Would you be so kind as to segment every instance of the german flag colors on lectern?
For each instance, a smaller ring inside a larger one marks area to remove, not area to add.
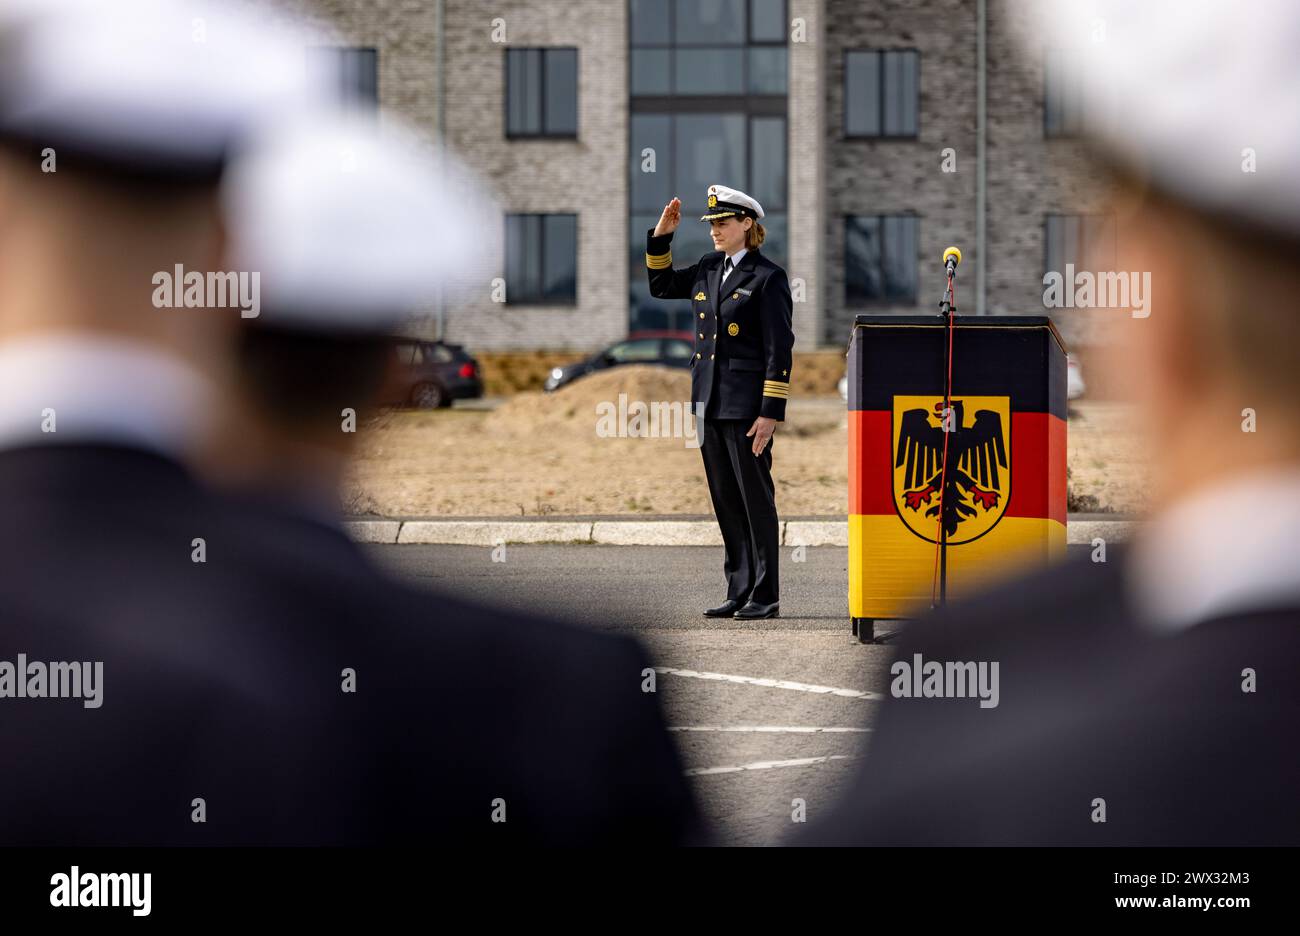
[[[948,335],[945,320],[938,316],[860,316],[856,318],[848,355],[849,529],[849,606],[857,633],[859,621],[908,617],[930,606],[935,569],[944,440],[947,434],[948,467],[943,520],[947,528],[947,597],[958,598],[1010,571],[1063,556],[1066,543],[1066,352],[1052,323],[1045,316],[954,317],[951,407],[945,432],[943,405]]]

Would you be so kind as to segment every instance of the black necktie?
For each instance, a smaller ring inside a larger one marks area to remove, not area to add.
[[[732,268],[732,262],[730,257],[725,257],[723,270],[719,282],[719,295],[724,288],[725,280],[729,274]]]

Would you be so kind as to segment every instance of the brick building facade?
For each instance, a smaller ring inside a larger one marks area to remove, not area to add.
[[[784,121],[785,160],[765,177],[785,179],[784,207],[775,218],[769,248],[799,285],[794,324],[800,350],[842,347],[857,312],[935,312],[942,289],[941,252],[950,243],[964,248],[957,298],[963,312],[976,312],[977,0],[692,0],[689,9],[658,0],[295,0],[296,11],[335,32],[341,46],[373,50],[378,103],[432,134],[442,127],[449,149],[484,177],[500,204],[500,236],[485,244],[504,277],[550,258],[511,258],[509,215],[557,216],[573,237],[571,270],[548,285],[526,301],[494,301],[492,283],[470,284],[442,311],[443,335],[477,350],[594,350],[626,336],[630,327],[676,327],[673,319],[651,321],[638,312],[636,289],[645,277],[638,259],[646,209],[634,207],[644,144],[640,129],[687,115],[681,127],[699,126],[698,113],[743,114],[756,141],[755,120]],[[1042,56],[1022,56],[1004,0],[988,0],[986,15],[985,313],[1041,313],[1045,264],[1074,259],[1076,222],[1103,204],[1075,139],[1068,135],[1069,121],[1045,112],[1051,92]],[[549,136],[511,133],[511,96],[535,95],[529,84],[550,71],[545,58],[509,92],[508,50],[572,50],[576,55],[576,131]],[[783,86],[701,89],[699,82],[720,82],[715,61],[740,61],[776,8],[787,26]],[[1088,345],[1091,337],[1082,314],[1062,309],[1053,313],[1068,340]],[[690,149],[673,129],[673,143],[671,179],[689,178]],[[697,149],[706,160],[729,142],[704,140]],[[1066,233],[1055,251],[1048,250],[1049,224]],[[664,40],[658,17],[672,17],[676,34]],[[660,86],[658,69],[675,69],[677,84]],[[552,238],[557,256],[569,249],[566,233]],[[681,191],[689,212],[704,193]],[[431,313],[424,330],[436,332],[438,318]]]

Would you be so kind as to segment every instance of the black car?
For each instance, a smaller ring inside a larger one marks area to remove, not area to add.
[[[454,399],[475,399],[483,396],[483,385],[479,364],[460,344],[399,338],[394,340],[395,363],[386,394],[387,402],[393,405],[426,408],[449,407]]]
[[[693,339],[690,333],[671,331],[638,332],[584,360],[572,364],[554,368],[544,384],[544,390],[550,392],[592,372],[622,365],[639,364],[653,364],[688,368],[694,355]]]

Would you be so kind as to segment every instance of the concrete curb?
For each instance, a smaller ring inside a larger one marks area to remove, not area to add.
[[[583,543],[602,545],[669,546],[722,546],[721,538],[715,520],[634,519],[588,520],[438,520],[422,519],[400,520],[354,520],[344,523],[350,534],[357,542],[379,544],[452,544],[490,547],[498,544]],[[781,541],[783,546],[848,546],[848,523],[843,519],[781,521]],[[1072,545],[1089,545],[1099,538],[1109,543],[1126,541],[1138,527],[1139,520],[1072,520],[1068,525],[1068,542]]]

